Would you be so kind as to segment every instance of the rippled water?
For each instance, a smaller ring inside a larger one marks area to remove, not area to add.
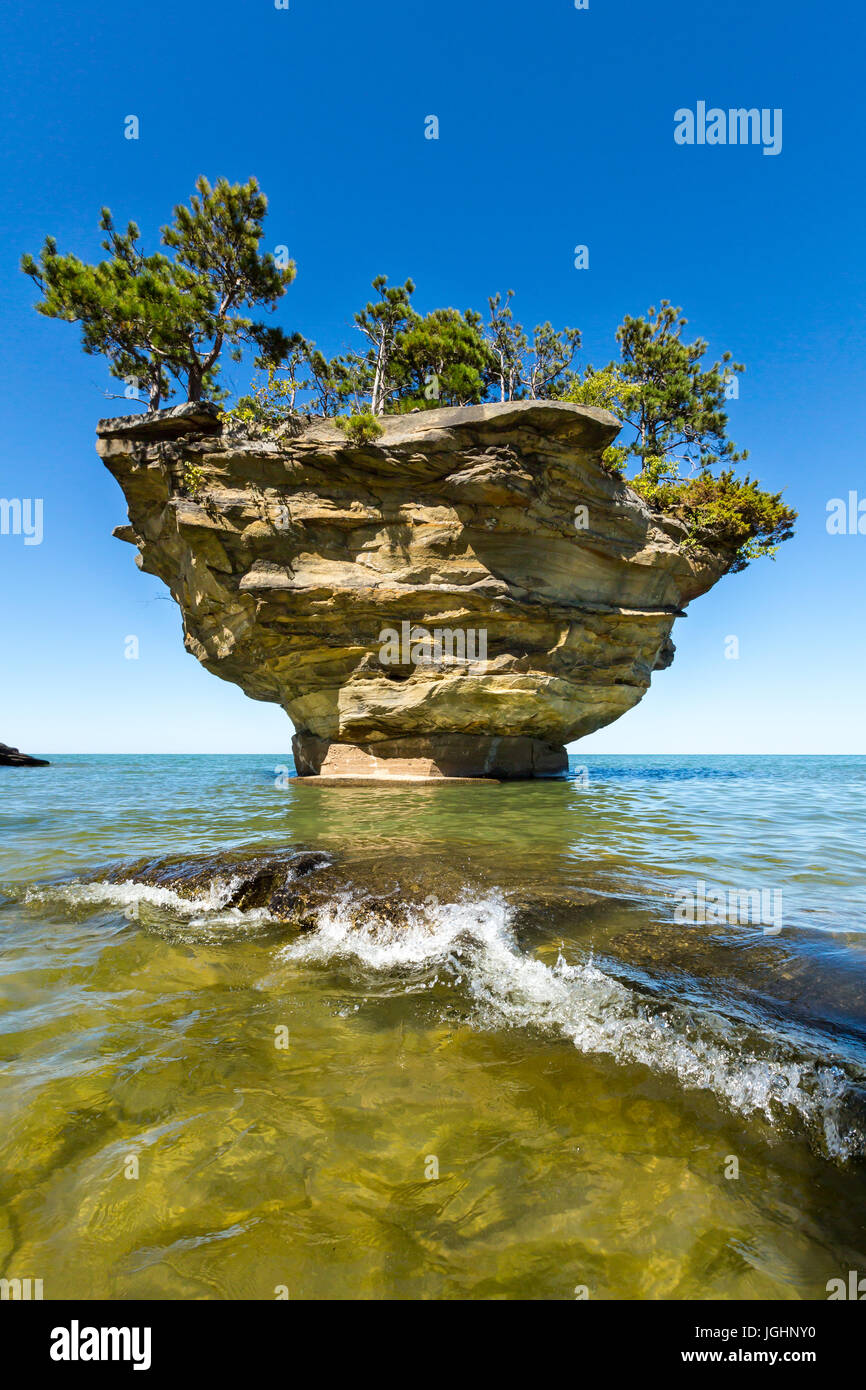
[[[291,1298],[572,1298],[578,1286],[601,1298],[824,1298],[827,1280],[866,1267],[866,890],[862,876],[866,758],[573,758],[569,781],[515,785],[339,787],[286,781],[287,759],[279,757],[58,757],[48,769],[0,769],[0,1276],[41,1278],[53,1297]],[[225,850],[323,850],[338,884],[303,932],[259,908],[232,907],[235,858],[200,871],[198,858]],[[142,860],[199,870],[193,896],[143,871]],[[725,894],[717,919],[689,921],[690,903]],[[391,893],[406,909],[399,920],[361,910]]]

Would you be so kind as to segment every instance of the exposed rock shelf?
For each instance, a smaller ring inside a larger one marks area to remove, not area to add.
[[[16,748],[0,742],[0,766],[29,767],[50,766],[49,761],[40,759],[22,753]]]
[[[641,699],[654,672],[673,660],[670,630],[688,602],[709,589],[728,568],[728,560],[686,542],[682,522],[653,513],[633,490],[603,469],[600,455],[620,430],[618,421],[605,410],[554,402],[523,402],[422,412],[383,419],[384,434],[372,444],[355,445],[330,421],[296,416],[272,436],[222,424],[214,406],[192,404],[143,416],[100,421],[97,449],[126,494],[130,522],[115,533],[138,547],[140,567],[164,580],[182,610],[186,646],[210,672],[239,685],[252,698],[279,703],[295,725],[295,761],[301,775],[392,776],[533,776],[554,774],[564,766],[564,745],[612,722]],[[435,645],[426,665],[402,644],[394,655],[382,633],[420,635],[450,634],[444,657]]]

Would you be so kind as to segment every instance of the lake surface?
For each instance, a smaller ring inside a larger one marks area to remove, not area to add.
[[[50,769],[0,769],[0,1276],[43,1278],[45,1298],[453,1298],[608,1299],[825,1299],[827,1280],[866,1269],[866,758],[573,757],[567,781],[494,785],[327,786],[288,781],[288,757],[54,757]],[[284,849],[322,850],[338,867],[342,883],[306,931],[230,905],[231,865],[192,899],[137,880],[141,861]],[[409,911],[398,926],[358,915],[372,882],[391,881]]]

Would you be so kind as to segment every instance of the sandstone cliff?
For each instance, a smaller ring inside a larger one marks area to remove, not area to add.
[[[126,494],[130,523],[114,533],[138,546],[138,565],[165,581],[182,610],[186,646],[210,672],[236,683],[252,698],[280,703],[296,727],[295,758],[300,773],[527,775],[555,772],[564,765],[563,745],[615,720],[643,697],[653,673],[673,660],[671,629],[687,602],[709,589],[726,570],[728,561],[689,544],[680,521],[652,513],[635,491],[603,470],[600,454],[620,430],[617,420],[604,410],[552,402],[519,402],[385,417],[381,439],[357,447],[331,421],[295,417],[270,436],[221,424],[214,406],[194,405],[98,423],[98,451]],[[446,649],[405,643],[446,633]]]

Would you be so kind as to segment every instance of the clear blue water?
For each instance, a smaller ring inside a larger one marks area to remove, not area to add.
[[[603,1297],[822,1297],[825,1280],[866,1262],[863,1220],[866,1070],[866,757],[572,757],[570,778],[536,784],[339,787],[289,781],[286,755],[237,757],[55,756],[47,769],[0,770],[0,1273],[47,1274],[58,1296],[82,1285],[94,1297],[273,1297],[268,1280],[290,1283],[297,1296],[563,1296],[588,1278]],[[323,849],[341,866],[346,883],[307,933],[226,907],[227,867],[192,905],[142,883],[141,862],[287,847]],[[408,929],[360,925],[353,907],[387,874],[411,909]],[[283,1021],[302,1041],[278,1066],[267,1034]],[[422,1160],[442,1149],[446,1188],[428,1185]],[[148,1170],[134,1186],[121,1171],[130,1153]],[[734,1155],[748,1176],[731,1180],[724,1165]]]

